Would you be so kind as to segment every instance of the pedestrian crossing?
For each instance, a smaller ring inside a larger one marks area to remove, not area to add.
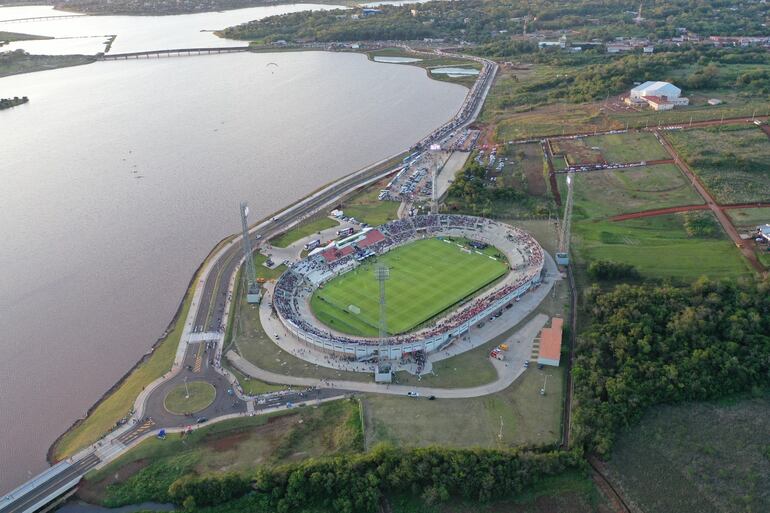
[[[147,419],[140,424],[139,427],[124,434],[120,436],[117,440],[121,443],[127,445],[141,436],[148,431],[152,429],[155,424],[154,420],[150,419]]]
[[[203,357],[203,351],[204,343],[200,343],[195,358],[195,362],[193,366],[193,373],[200,373],[202,369]]]

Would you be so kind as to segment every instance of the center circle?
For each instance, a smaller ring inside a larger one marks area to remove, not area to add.
[[[189,413],[195,413],[203,410],[213,403],[216,396],[216,390],[214,386],[204,381],[194,381],[186,384],[182,384],[175,387],[168,392],[164,400],[164,406],[167,411],[173,414],[182,415]]]

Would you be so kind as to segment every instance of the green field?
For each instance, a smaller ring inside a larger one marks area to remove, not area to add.
[[[386,283],[388,331],[392,334],[402,333],[410,330],[442,312],[505,274],[508,270],[507,263],[473,252],[464,252],[457,244],[434,239],[424,239],[394,250],[379,258],[377,263],[390,267],[390,278]],[[312,310],[318,319],[336,330],[357,335],[374,336],[378,333],[379,305],[378,283],[374,277],[374,265],[369,263],[334,279],[315,292],[311,301]],[[360,312],[354,313],[348,309],[351,305]]]
[[[717,201],[723,204],[770,201],[770,138],[755,125],[744,125],[731,127],[699,129],[669,132],[666,136],[682,157],[708,188]]]
[[[726,211],[736,227],[740,230],[753,230],[759,225],[770,223],[770,208],[750,208],[748,209],[730,209]]]
[[[604,158],[607,162],[622,163],[667,159],[671,158],[664,148],[657,140],[653,134],[648,132],[627,132],[629,133],[604,135],[589,137],[583,139],[587,147],[598,147]]]
[[[378,226],[392,220],[397,219],[397,214],[399,203],[391,201],[382,201],[378,200],[379,190],[383,188],[390,179],[386,179],[355,195],[350,198],[343,201],[342,206],[345,215],[356,219],[372,226]]]
[[[709,403],[699,403],[656,407],[644,416],[641,422],[619,437],[609,463],[609,468],[614,481],[622,486],[624,494],[646,513],[721,513],[770,511],[770,397],[766,393],[760,397]]]
[[[284,248],[296,241],[310,235],[335,226],[338,226],[338,222],[332,219],[326,217],[322,217],[312,221],[303,223],[292,229],[270,240],[270,243],[274,246]]]
[[[204,409],[210,405],[214,400],[216,396],[216,389],[210,384],[204,381],[195,381],[177,386],[168,393],[164,400],[164,408],[171,413],[179,415],[187,413],[195,413]]]
[[[578,174],[573,177],[574,199],[573,220],[593,220],[602,219],[621,214],[674,206],[702,204],[703,200],[675,165],[671,164],[658,165],[614,170],[593,171]],[[566,198],[566,175],[559,175],[559,184],[562,197]]]
[[[751,273],[740,253],[721,231],[714,237],[689,236],[685,228],[685,219],[681,213],[618,222],[606,221],[587,221],[573,222],[572,235],[572,248],[580,265],[586,265],[592,261],[603,260],[628,263],[635,266],[644,277],[657,278],[671,277],[686,280],[692,280],[704,275],[714,278],[747,276]],[[707,216],[716,224],[713,214],[709,212]]]
[[[560,440],[563,380],[563,368],[546,367],[543,371],[533,368],[526,370],[513,384],[503,391],[482,397],[469,399],[440,399],[431,401],[423,397],[419,398],[385,395],[367,395],[362,401],[364,408],[366,448],[371,447],[380,442],[409,447],[437,445],[453,447],[474,447],[497,448],[517,446],[523,444],[546,444]],[[547,376],[547,394],[542,396],[539,392]]]

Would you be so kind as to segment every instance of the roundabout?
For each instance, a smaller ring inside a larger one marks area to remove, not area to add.
[[[213,385],[205,381],[194,381],[178,385],[171,389],[166,395],[163,402],[164,408],[170,413],[177,415],[182,415],[196,413],[205,409],[213,403],[216,397],[216,390]]]

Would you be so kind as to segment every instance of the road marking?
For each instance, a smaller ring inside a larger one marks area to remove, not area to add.
[[[199,373],[201,372],[202,362],[202,353],[204,345],[203,343],[199,343],[198,351],[197,351],[194,365],[193,370],[194,373]]]

